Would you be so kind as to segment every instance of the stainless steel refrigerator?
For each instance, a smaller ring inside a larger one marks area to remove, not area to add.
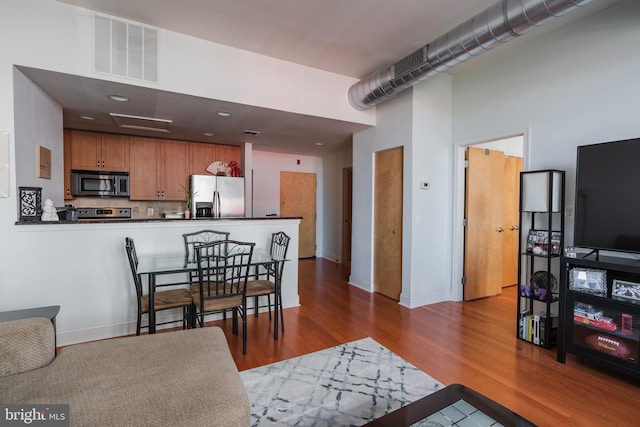
[[[245,217],[245,183],[244,178],[236,177],[205,175],[191,175],[190,186],[192,194],[192,206],[191,208],[192,218],[212,217],[217,218]]]

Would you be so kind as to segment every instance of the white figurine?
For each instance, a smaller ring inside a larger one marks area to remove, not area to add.
[[[59,219],[58,214],[57,216],[57,211],[51,199],[46,199],[43,206],[43,212],[41,218],[42,221],[58,221]]]

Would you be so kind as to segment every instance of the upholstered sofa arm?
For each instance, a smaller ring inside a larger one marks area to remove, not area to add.
[[[30,318],[12,321],[0,322],[0,378],[39,368],[49,364],[55,358],[55,344],[54,329],[50,320],[45,318]]]

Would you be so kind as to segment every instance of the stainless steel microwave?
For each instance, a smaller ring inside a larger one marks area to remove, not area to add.
[[[129,174],[122,172],[108,172],[86,171],[79,171],[73,170],[71,176],[71,194],[75,196],[129,196]]]

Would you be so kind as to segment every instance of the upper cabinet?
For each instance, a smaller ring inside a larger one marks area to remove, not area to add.
[[[71,200],[71,170],[107,171],[112,172],[130,172],[130,200],[154,200],[179,201],[184,199],[184,188],[188,188],[190,174],[209,174],[205,168],[214,161],[235,162],[241,165],[241,148],[237,146],[222,145],[112,134],[78,130],[64,129],[64,154],[65,200]]]
[[[223,161],[229,163],[234,160],[239,164],[241,164],[241,152],[240,147],[234,146],[200,143],[190,143],[190,174],[207,174],[206,168],[211,163],[215,161]]]
[[[63,143],[63,157],[64,179],[64,200],[73,200],[75,197],[71,195],[71,131],[68,129],[64,129],[63,134],[64,138]]]
[[[152,200],[179,201],[185,198],[183,188],[188,188],[188,152],[189,144],[183,141],[166,140],[142,137],[131,137],[130,150],[131,159],[130,182],[130,200]]]
[[[71,164],[71,169],[78,170],[108,171],[117,172],[128,172],[130,168],[129,153],[129,136],[74,130],[70,130]]]

